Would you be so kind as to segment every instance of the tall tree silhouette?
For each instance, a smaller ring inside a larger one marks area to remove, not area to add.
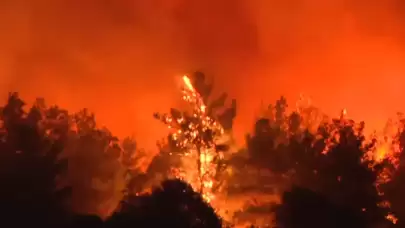
[[[287,105],[285,99],[281,98],[276,104],[273,118],[260,118],[256,123],[254,134],[247,137],[248,148],[253,164],[257,166],[283,175],[288,173],[293,184],[319,192],[331,202],[339,207],[343,207],[356,212],[362,212],[358,214],[364,223],[373,224],[384,222],[384,215],[388,212],[378,206],[383,200],[374,185],[379,172],[378,167],[370,170],[368,162],[363,159],[365,154],[372,144],[366,144],[363,132],[364,123],[357,123],[343,116],[320,124],[315,133],[306,128],[308,124],[302,115],[296,112],[287,115],[285,108]]]
[[[339,140],[335,145],[331,146],[325,156],[323,156],[317,173],[319,183],[316,188],[323,194],[327,196],[333,203],[346,207],[353,211],[357,212],[361,211],[361,218],[365,224],[369,225],[376,224],[385,223],[384,216],[389,212],[377,205],[383,202],[383,198],[379,195],[375,185],[379,171],[379,167],[376,167],[374,170],[369,168],[369,162],[363,160],[365,154],[373,142],[369,145],[365,145],[365,138],[363,132],[364,126],[363,122],[357,125],[351,120],[335,119],[331,127],[337,130],[335,132]]]
[[[368,227],[359,217],[359,212],[354,211],[334,204],[329,201],[328,198],[319,193],[317,193],[307,189],[297,187],[293,187],[291,191],[285,192],[282,199],[282,204],[277,208],[276,217],[277,226],[281,228],[305,228],[309,227],[314,228],[322,228],[326,227],[331,228],[339,228],[343,227],[352,228],[364,228]]]
[[[43,119],[40,108],[34,105],[27,114],[22,107],[26,104],[19,97],[17,93],[11,93],[6,104],[2,110],[2,116],[3,126],[1,129],[0,152],[0,178],[2,185],[0,192],[0,203],[2,208],[2,222],[6,223],[10,222],[14,226],[18,227],[28,222],[40,226],[55,226],[63,222],[68,216],[67,211],[64,204],[70,195],[70,189],[57,182],[57,179],[63,178],[67,168],[67,160],[59,157],[63,151],[65,140],[63,137],[55,138],[50,137],[48,132],[41,128],[41,120]]]
[[[390,205],[390,208],[397,219],[396,221],[398,226],[404,226],[405,222],[405,200],[404,196],[405,186],[405,155],[404,151],[405,141],[405,132],[403,126],[405,126],[405,119],[401,118],[400,122],[402,126],[402,131],[400,128],[397,137],[398,142],[401,149],[400,154],[398,158],[398,167],[387,167],[391,174],[391,180],[387,183],[382,186],[382,188],[388,201]]]
[[[20,212],[41,222],[57,222],[62,215],[68,216],[68,212],[96,214],[102,216],[107,216],[114,210],[122,198],[126,182],[124,165],[119,160],[122,150],[117,139],[106,129],[97,128],[94,116],[85,110],[75,114],[71,114],[57,106],[47,106],[42,98],[37,99],[27,113],[24,110],[25,103],[20,99],[17,93],[11,93],[7,103],[2,109],[1,115],[2,125],[0,133],[2,139],[0,143],[1,171],[1,177],[6,187],[1,189],[5,207],[9,205],[10,213]]]
[[[164,114],[157,113],[153,116],[167,125],[172,131],[168,137],[167,144],[160,148],[167,148],[168,153],[162,154],[155,159],[167,157],[167,154],[171,155],[176,154],[171,158],[175,158],[179,164],[190,163],[182,161],[187,155],[196,161],[196,167],[191,169],[197,174],[189,175],[185,175],[195,180],[188,180],[193,183],[198,183],[194,187],[198,188],[207,198],[211,198],[212,190],[216,188],[217,184],[215,182],[213,188],[209,183],[223,171],[224,163],[221,162],[223,153],[229,149],[226,144],[220,141],[225,133],[230,131],[233,120],[236,114],[236,102],[232,101],[232,107],[224,110],[220,110],[224,104],[227,95],[223,94],[219,99],[210,100],[212,85],[207,85],[205,81],[205,75],[199,72],[195,72],[191,77],[183,76],[182,96],[184,101],[190,105],[190,111],[181,111],[171,108],[170,113]],[[180,175],[174,175],[178,177],[185,172],[180,169],[176,170]],[[216,164],[214,168],[212,164]]]
[[[69,161],[69,180],[73,188],[72,205],[75,211],[79,213],[85,213],[96,214],[103,217],[108,216],[116,207],[124,195],[124,191],[127,184],[125,165],[120,162],[120,158],[124,153],[117,138],[113,136],[108,129],[97,127],[94,115],[85,110],[83,110],[78,113],[74,114],[72,118],[73,122],[76,126],[76,131],[70,135],[70,141],[67,150]]]

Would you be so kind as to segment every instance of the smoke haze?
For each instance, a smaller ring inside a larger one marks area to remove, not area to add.
[[[239,101],[236,132],[240,139],[251,127],[254,116],[258,113],[261,101],[269,103],[284,93],[293,105],[300,93],[310,95],[317,106],[331,114],[338,113],[341,108],[347,108],[350,115],[357,119],[363,118],[374,126],[381,126],[389,116],[402,109],[402,100],[405,96],[404,85],[405,81],[404,22],[404,5],[401,0],[329,0],[253,0],[247,1],[237,0],[207,1],[185,0],[5,0],[0,2],[0,96],[5,98],[8,91],[18,91],[31,102],[37,96],[44,96],[50,105],[55,103],[72,110],[87,107],[96,113],[98,121],[120,136],[134,133],[141,146],[153,149],[156,140],[165,135],[164,127],[151,117],[154,111],[164,111],[178,103],[178,89],[176,81],[181,74],[199,69],[214,77],[216,90],[228,92]]]

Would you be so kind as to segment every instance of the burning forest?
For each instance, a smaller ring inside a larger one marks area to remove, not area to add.
[[[353,0],[292,0],[288,1],[268,0],[170,0],[2,0],[0,4],[0,204],[2,208],[0,227],[111,227],[228,228],[257,227],[292,228],[384,228],[405,227],[405,209],[403,192],[405,188],[405,116],[401,102],[405,96],[405,46],[404,19],[405,5],[402,0],[369,1]]]
[[[130,226],[141,227],[284,227],[288,228],[311,227],[402,227],[405,220],[405,210],[402,203],[403,179],[404,174],[403,155],[405,117],[399,112],[397,118],[388,120],[384,129],[370,133],[364,131],[366,123],[350,119],[350,110],[343,109],[339,115],[329,116],[313,105],[310,99],[302,96],[293,106],[283,97],[264,108],[252,125],[252,132],[247,133],[244,146],[238,146],[233,137],[233,122],[237,114],[236,100],[228,101],[228,95],[224,93],[217,97],[212,94],[213,86],[200,71],[178,79],[181,83],[179,94],[185,104],[180,108],[173,108],[167,113],[158,112],[152,115],[170,130],[167,138],[158,141],[158,154],[152,157],[136,143],[136,138],[117,139],[107,128],[98,126],[94,114],[85,109],[74,114],[58,106],[48,106],[43,98],[39,98],[31,105],[27,105],[17,93],[10,93],[6,104],[1,109],[1,129],[0,154],[2,187],[0,201],[4,209],[2,221],[20,228],[28,223],[44,227],[126,227]]]

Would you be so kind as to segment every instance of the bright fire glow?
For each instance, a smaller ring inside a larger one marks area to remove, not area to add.
[[[216,142],[224,136],[224,131],[221,125],[213,118],[208,115],[207,108],[198,92],[194,87],[188,75],[183,77],[182,99],[192,106],[192,112],[174,115],[159,115],[159,119],[165,123],[171,131],[171,137],[179,149],[187,151],[182,155],[182,167],[173,171],[174,176],[184,180],[190,184],[195,190],[201,193],[203,198],[214,206],[213,200],[216,198],[214,191],[216,184],[217,160],[223,158],[223,154],[215,149]],[[401,121],[397,122],[390,121],[382,133],[371,135],[366,141],[375,140],[374,147],[365,153],[362,161],[371,163],[369,167],[371,169],[384,162],[388,161],[397,170],[399,163],[399,157],[401,150],[398,137],[403,128]],[[309,129],[316,129],[319,124],[331,120],[314,108],[310,102],[301,97],[300,101],[297,104],[297,110],[303,118],[303,127]],[[327,154],[332,147],[339,143],[339,127],[350,127],[357,128],[359,126],[349,119],[347,110],[343,109],[340,114],[337,124],[328,124],[329,128],[330,137],[326,139],[323,154]],[[384,193],[379,186],[390,181],[393,174],[393,170],[387,167],[380,172],[375,185],[380,195],[383,197]],[[393,213],[389,213],[386,218],[395,224],[398,220]],[[385,201],[378,206],[389,208],[391,203]],[[312,126],[311,122],[316,124]]]
[[[403,116],[399,115],[397,119],[399,121],[388,121],[383,131],[381,132],[375,132],[365,139],[365,144],[368,144],[374,141],[373,147],[366,151],[363,157],[363,161],[369,163],[369,168],[374,170],[376,166],[383,165],[384,168],[378,174],[375,186],[380,196],[385,196],[381,186],[391,181],[395,172],[399,167],[399,157],[402,151],[399,139],[399,135],[404,129],[404,122],[399,120],[403,119]],[[311,101],[301,95],[299,102],[297,102],[297,110],[304,119],[304,124],[306,119],[310,118],[314,111],[309,102]],[[339,130],[336,126],[332,124],[330,129],[328,129],[330,135],[325,141],[326,145],[322,153],[327,154],[331,148],[338,144],[340,139],[339,136]],[[348,118],[348,114],[347,109],[343,109],[340,114],[339,121],[339,126],[347,126],[353,128],[357,128],[358,126]],[[398,220],[393,213],[389,213],[385,218],[395,224],[399,221]],[[378,205],[381,207],[388,208],[391,208],[390,202],[384,201]],[[310,112],[309,116],[306,114],[307,110]],[[321,121],[314,121],[319,124]],[[390,166],[385,165],[386,161]]]
[[[165,115],[159,117],[172,131],[171,136],[177,147],[182,150],[186,151],[183,157],[183,167],[179,170],[173,170],[173,174],[178,178],[182,179],[191,184],[193,188],[201,193],[203,197],[207,202],[211,202],[214,198],[213,190],[215,183],[215,177],[217,170],[217,165],[214,161],[222,158],[222,154],[215,149],[215,142],[224,134],[224,130],[220,124],[207,114],[205,105],[201,97],[192,84],[188,76],[183,76],[183,80],[184,86],[182,90],[183,95],[182,99],[192,106],[193,110],[191,114],[182,114],[181,116]],[[196,166],[190,165],[189,159],[191,159],[191,163],[196,164]]]

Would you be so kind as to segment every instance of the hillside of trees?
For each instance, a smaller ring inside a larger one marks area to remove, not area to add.
[[[133,138],[118,139],[107,129],[98,127],[94,114],[85,109],[74,114],[55,105],[49,106],[40,98],[29,107],[17,93],[11,93],[0,110],[0,179],[2,183],[0,190],[1,222],[4,227],[136,227],[210,228],[232,226],[232,221],[225,221],[210,204],[206,203],[200,194],[184,181],[172,178],[169,173],[173,167],[180,166],[179,155],[168,140],[162,141],[159,147],[160,152],[153,160],[146,172],[140,171],[135,164],[144,155]],[[282,228],[367,227],[401,227],[405,220],[405,209],[401,193],[405,190],[402,146],[405,141],[405,134],[400,126],[395,136],[401,149],[395,168],[388,158],[375,164],[364,157],[377,143],[364,133],[365,123],[348,119],[343,115],[326,121],[317,121],[323,118],[314,107],[307,107],[295,112],[287,112],[288,102],[283,97],[268,107],[252,126],[252,132],[246,134],[246,147],[239,151],[234,151],[225,145],[218,145],[217,150],[225,151],[224,168],[217,178],[222,187],[217,189],[229,195],[273,191],[273,184],[281,190],[281,203],[272,205],[256,205],[263,208],[262,213],[274,214],[273,226]],[[230,107],[226,106],[226,93],[214,100],[209,96],[213,86],[205,84],[205,76],[199,72],[193,76],[194,85],[207,103],[211,114],[231,134],[233,121],[236,115],[236,100],[232,101]],[[379,184],[379,177],[389,171],[391,180]],[[256,181],[248,187],[242,185],[249,178]],[[232,174],[227,174],[225,169],[233,169]],[[256,170],[247,178],[248,170]],[[263,172],[271,173],[267,177]]]

